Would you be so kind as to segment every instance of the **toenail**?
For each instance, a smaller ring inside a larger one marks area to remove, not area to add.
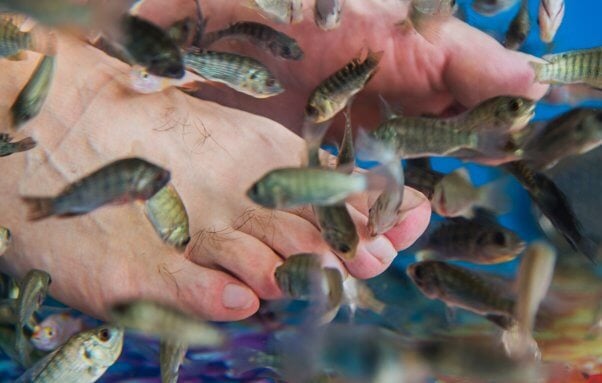
[[[397,254],[397,252],[390,241],[385,236],[381,235],[382,236],[378,236],[365,244],[365,249],[375,257],[383,263],[389,263]]]
[[[250,289],[234,284],[228,284],[223,291],[222,302],[225,307],[231,309],[245,309],[251,306],[255,300],[254,293]]]

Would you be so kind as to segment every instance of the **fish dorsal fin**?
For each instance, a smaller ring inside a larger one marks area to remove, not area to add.
[[[477,208],[475,209],[474,210],[474,216],[473,220],[477,222],[480,222],[486,224],[498,224],[496,214],[490,210],[483,208]]]

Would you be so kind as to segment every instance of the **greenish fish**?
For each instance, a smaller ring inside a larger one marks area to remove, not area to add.
[[[508,293],[508,288],[501,283],[496,283],[495,277],[443,262],[428,260],[410,265],[407,270],[407,274],[422,293],[429,299],[438,299],[444,302],[449,307],[459,307],[483,316],[504,328],[508,328],[515,322],[514,317],[515,298]]]
[[[189,221],[185,206],[173,184],[168,184],[160,190],[152,197],[145,202],[145,212],[147,217],[162,240],[169,245],[177,248],[183,250],[190,240],[189,227]]]
[[[588,108],[575,108],[546,123],[542,129],[532,135],[520,148],[522,152],[521,157],[536,169],[548,169],[555,166],[559,161],[567,157],[586,153],[602,144],[602,109]]]
[[[174,308],[151,301],[139,300],[119,303],[110,308],[109,315],[113,322],[130,329],[157,336],[165,341],[186,343],[191,346],[208,347],[217,347],[223,345],[226,339],[218,328],[206,322],[194,318]]]
[[[592,49],[578,50],[543,56],[547,63],[532,62],[530,63],[534,70],[535,74],[535,80],[542,83],[557,84],[586,84],[598,89],[602,88],[602,47],[597,47]]]
[[[122,351],[124,331],[120,328],[106,325],[94,329],[82,332],[73,336],[62,346],[39,361],[22,375],[15,383],[33,382],[44,383],[58,382],[65,383],[89,383],[96,382],[119,357]]]
[[[49,93],[54,75],[56,58],[53,56],[44,56],[40,61],[24,88],[20,92],[10,109],[12,120],[12,124],[15,129],[19,129],[22,125],[38,115]]]
[[[535,114],[536,101],[522,97],[512,96],[497,96],[485,100],[466,112],[459,116],[459,120],[463,123],[464,128],[470,130],[485,130],[489,129],[501,131],[509,131],[514,132],[522,129],[532,120]]]
[[[282,209],[294,207],[306,204],[311,204],[321,206],[333,205],[341,202],[349,195],[367,190],[371,185],[374,174],[370,173],[360,174],[346,174],[329,169],[317,168],[280,168],[268,172],[250,187],[246,195],[256,203],[265,207]]]
[[[522,0],[521,6],[517,14],[511,22],[505,37],[504,46],[509,49],[516,50],[522,46],[530,31],[531,27],[527,0]]]
[[[248,40],[261,48],[270,52],[273,56],[288,60],[301,60],[303,57],[303,52],[299,46],[295,39],[264,24],[250,21],[239,21],[223,29],[208,33],[203,37],[202,44],[202,48],[206,48],[220,40],[231,38],[241,40]]]
[[[4,254],[7,250],[11,243],[12,238],[10,230],[7,228],[0,226],[0,256]]]
[[[167,340],[160,340],[160,359],[161,381],[163,383],[177,383],[179,374],[179,368],[183,361],[188,348],[187,344],[179,342],[174,342]]]
[[[310,96],[305,109],[305,119],[315,124],[327,121],[332,118],[346,106],[353,96],[362,90],[367,82],[372,78],[376,71],[383,53],[369,51],[365,59],[355,58],[343,67],[322,81]]]
[[[8,134],[4,133],[0,133],[0,157],[8,156],[12,154],[29,150],[33,148],[37,145],[35,141],[30,137],[28,137],[20,141],[16,142],[12,142],[12,137]]]
[[[427,243],[419,254],[422,259],[431,258],[450,260],[459,260],[482,264],[495,264],[509,261],[517,257],[525,248],[525,242],[514,232],[500,225],[492,213],[478,208],[474,218],[469,219],[462,217],[452,218],[435,229],[429,236]]]
[[[253,58],[226,52],[202,51],[189,51],[184,56],[184,63],[187,69],[191,70],[204,78],[210,81],[222,83],[237,91],[251,96],[257,98],[264,98],[276,96],[285,90],[274,75],[261,63]]]
[[[185,72],[182,55],[180,49],[165,31],[150,22],[133,15],[125,15],[122,20],[120,37],[116,39],[124,48],[132,61],[137,64],[143,67],[151,74],[164,77],[178,79],[184,76]]]
[[[260,11],[262,15],[273,21],[280,23],[292,24],[302,21],[303,17],[303,9],[302,0],[249,0],[251,1],[249,6]]]
[[[55,197],[22,197],[29,206],[30,210],[29,219],[36,220],[55,215],[78,215],[88,213],[108,203],[123,203],[135,200],[146,200],[152,197],[170,181],[170,172],[143,159],[134,157],[114,161],[69,185]]]

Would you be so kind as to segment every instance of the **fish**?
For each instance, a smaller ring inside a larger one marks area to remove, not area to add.
[[[314,20],[316,25],[320,28],[327,31],[329,30],[336,29],[340,24],[341,20],[341,16],[344,0],[316,0],[314,7]]]
[[[177,87],[184,90],[189,89],[193,89],[197,86],[198,78],[191,78],[196,75],[186,72],[185,76],[180,79],[173,79],[150,74],[145,68],[135,65],[134,65],[129,74],[129,82],[131,89],[139,93],[148,94],[160,92],[170,87]]]
[[[586,235],[582,226],[566,196],[550,178],[544,174],[533,169],[525,161],[515,161],[504,165],[504,168],[512,174],[521,184],[528,193],[533,201],[572,247],[584,255],[595,264],[599,245]]]
[[[145,214],[162,240],[169,245],[181,250],[183,250],[190,241],[189,225],[189,221],[185,206],[173,184],[168,184],[160,190],[152,197],[145,202]]]
[[[10,109],[10,113],[12,118],[12,125],[15,129],[19,129],[27,122],[38,115],[41,110],[50,90],[55,70],[56,60],[55,56],[44,56],[39,62],[26,85],[21,91]]]
[[[536,102],[528,98],[513,96],[497,96],[485,100],[457,118],[462,122],[463,129],[470,130],[485,130],[489,129],[501,131],[508,131],[513,132],[518,131],[525,127],[534,117]]]
[[[61,191],[56,197],[22,197],[24,201],[29,207],[28,219],[33,220],[38,220],[55,215],[60,216],[69,216],[86,214],[108,203],[124,203],[134,200],[146,200],[152,197],[170,181],[170,172],[141,158],[133,157],[114,161],[70,184]]]
[[[0,133],[0,157],[8,156],[12,154],[26,151],[35,148],[37,144],[30,136],[26,138],[17,142],[12,142],[12,137],[8,134],[4,133]]]
[[[226,52],[204,51],[189,51],[184,56],[184,63],[187,69],[197,74],[210,81],[222,83],[237,91],[251,96],[255,98],[266,98],[275,96],[283,92],[284,89],[276,77],[261,63],[253,58]]]
[[[543,56],[545,63],[537,62],[530,62],[535,74],[535,81],[542,83],[555,84],[585,84],[598,89],[602,89],[602,47],[598,47],[590,49],[578,50]]]
[[[0,299],[10,299],[16,301],[19,295],[20,291],[20,287],[18,281],[14,278],[6,274],[0,273]]]
[[[303,20],[303,9],[302,0],[251,0],[250,7],[259,10],[262,15],[271,20],[279,23],[292,24],[300,22]]]
[[[183,361],[188,348],[188,346],[184,343],[178,342],[174,342],[167,340],[160,340],[160,359],[161,381],[163,383],[177,383],[179,374],[179,368]]]
[[[459,307],[482,316],[501,327],[506,329],[515,323],[514,315],[515,303],[515,298],[508,293],[506,287],[489,274],[481,273],[439,261],[427,260],[409,265],[406,272],[415,285],[427,298],[441,300],[450,308]]]
[[[563,21],[565,10],[565,0],[540,0],[540,3],[538,17],[538,22],[540,30],[540,38],[542,42],[549,43],[553,41],[556,34]]]
[[[547,103],[555,105],[562,104],[567,104],[574,107],[577,106],[585,101],[598,101],[602,100],[602,90],[589,87],[589,86],[581,84],[575,84],[571,85],[563,85],[551,86],[549,91],[542,100]]]
[[[590,108],[575,108],[549,121],[540,131],[535,133],[521,147],[522,153],[521,158],[526,161],[535,169],[539,170],[552,168],[560,161],[566,157],[583,154],[598,147],[602,142],[602,109]]]
[[[375,74],[383,54],[383,52],[375,52],[369,51],[363,61],[359,56],[353,59],[343,67],[323,80],[316,88],[309,97],[305,110],[305,120],[315,124],[318,124],[330,120],[348,104],[355,94],[361,91]]]
[[[472,9],[476,12],[482,15],[487,16],[493,16],[497,14],[508,10],[519,2],[519,0],[474,0],[471,5]]]
[[[32,347],[24,332],[24,328],[29,324],[35,312],[39,309],[46,297],[51,280],[50,275],[43,270],[31,269],[24,277],[20,284],[20,294],[16,302],[17,323],[16,332],[16,349],[20,364],[25,367],[29,367],[31,363],[31,356]]]
[[[226,340],[220,329],[209,323],[194,318],[170,306],[147,300],[122,301],[112,306],[109,311],[109,315],[113,323],[117,324],[126,328],[156,336],[165,341],[186,343],[191,346],[206,347],[220,347]]]
[[[33,51],[39,53],[53,55],[56,53],[56,39],[53,33],[37,25],[28,31],[21,31],[20,27],[16,23],[15,17],[0,17],[0,57],[6,57],[8,58],[15,57],[23,51]]]
[[[4,298],[0,300],[0,324],[7,325],[13,325],[18,324],[18,319],[16,311],[17,311],[17,299],[9,298]]]
[[[181,78],[185,75],[185,71],[182,54],[176,42],[172,40],[164,30],[152,23],[139,17],[132,15],[124,15],[121,21],[121,32],[116,36],[111,36],[110,32],[108,36],[121,45],[126,52],[129,59],[134,63],[143,67],[151,74],[164,77],[177,79]]]
[[[56,313],[46,318],[34,328],[30,340],[36,349],[44,351],[52,351],[64,344],[71,336],[84,330],[84,324],[82,318],[76,318],[67,313]]]
[[[515,311],[516,325],[505,331],[502,337],[502,341],[508,355],[517,359],[528,358],[541,359],[541,354],[532,333],[538,309],[548,290],[552,281],[556,258],[556,251],[552,246],[544,242],[535,242],[528,247],[521,262],[517,279],[518,291]]]
[[[481,264],[495,264],[509,261],[517,257],[525,248],[525,242],[514,232],[500,225],[493,214],[489,211],[479,208],[472,219],[462,217],[452,218],[438,227],[429,235],[427,243],[417,255],[422,259],[461,260]]]
[[[12,241],[12,237],[11,232],[8,228],[0,226],[0,256],[4,255],[9,247]]]
[[[62,346],[42,359],[24,373],[21,377],[17,379],[15,383],[36,382],[88,383],[96,382],[118,358],[122,352],[124,334],[123,329],[108,325],[104,325],[94,329],[82,332],[73,336]]]
[[[186,48],[192,43],[192,39],[194,38],[196,22],[193,17],[187,17],[183,19],[178,21],[177,21],[171,25],[166,29],[166,33],[168,36],[177,46],[181,47]]]
[[[274,275],[278,285],[282,292],[288,297],[299,300],[306,300],[315,304],[319,323],[323,324],[332,321],[336,315],[343,301],[343,281],[341,273],[335,268],[322,267],[319,256],[315,254],[307,253],[300,253],[289,256],[283,264],[277,267]]]
[[[530,31],[531,27],[528,8],[528,0],[522,0],[521,6],[517,14],[513,19],[506,33],[504,43],[504,47],[514,50],[518,50],[524,43]]]
[[[219,30],[207,33],[203,38],[201,48],[206,48],[220,40],[232,38],[242,40],[248,40],[259,47],[269,52],[275,57],[281,58],[287,60],[293,60],[297,61],[302,59],[304,55],[296,40],[283,33],[264,24],[250,21],[241,21]]]
[[[438,26],[447,20],[456,12],[458,8],[455,0],[410,0],[410,2],[406,19],[399,24],[403,30],[413,29],[428,41],[432,43],[439,37],[439,33]]]
[[[353,314],[358,309],[369,310],[377,314],[382,314],[386,307],[385,303],[376,298],[371,288],[367,285],[365,281],[354,278],[350,276],[343,283],[344,296],[343,300],[344,304],[348,305]]]
[[[387,182],[385,178],[376,172],[370,172],[359,174],[347,174],[330,169],[320,168],[277,168],[266,173],[247,190],[246,195],[255,203],[265,207],[280,209],[295,207],[307,204],[311,204],[319,206],[326,206],[340,203],[348,196],[370,189],[377,188]]]
[[[321,233],[323,239],[338,256],[345,260],[354,259],[359,241],[359,236],[354,222],[349,212],[347,206],[343,203],[330,206],[312,206],[315,213]],[[355,155],[350,118],[347,112],[345,130],[340,149],[337,158],[337,169],[343,168],[348,169],[347,173],[351,172],[355,164]],[[320,146],[318,141],[315,150],[309,149],[310,165],[314,166],[319,165],[318,151]]]

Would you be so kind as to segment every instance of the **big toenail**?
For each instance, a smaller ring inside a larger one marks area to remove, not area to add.
[[[245,309],[251,306],[255,300],[253,292],[247,288],[234,284],[228,284],[223,291],[222,302],[225,307],[231,309]]]
[[[382,236],[378,236],[365,244],[365,249],[375,257],[384,263],[389,263],[397,254],[397,252],[391,243],[386,237],[381,235]]]

